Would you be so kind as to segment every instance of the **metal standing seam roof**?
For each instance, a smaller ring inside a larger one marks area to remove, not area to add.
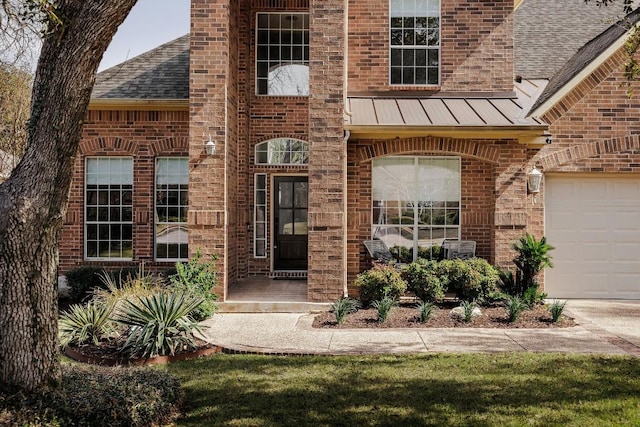
[[[366,126],[441,127],[463,128],[467,127],[480,128],[484,127],[497,128],[544,126],[542,121],[533,117],[526,117],[526,112],[535,98],[544,88],[545,81],[523,81],[518,87],[513,97],[470,96],[420,97],[348,96],[348,106],[353,115],[345,117],[345,125],[350,126]]]

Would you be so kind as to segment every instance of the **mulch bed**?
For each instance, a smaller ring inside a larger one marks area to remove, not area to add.
[[[118,351],[122,343],[118,340],[102,341],[96,345],[92,344],[87,344],[80,346],[70,346],[65,349],[64,354],[77,361],[84,363],[108,366],[123,365],[140,365],[163,364],[192,359],[222,351],[220,347],[208,343],[202,340],[196,339],[198,346],[196,349],[186,349],[178,352],[173,356],[160,356],[142,359],[127,357]]]
[[[512,323],[508,322],[508,312],[506,308],[498,306],[490,307],[480,307],[482,315],[475,318],[470,322],[452,318],[449,313],[458,304],[435,306],[427,323],[420,323],[419,313],[414,304],[405,303],[393,309],[384,323],[377,322],[377,312],[374,308],[361,309],[355,313],[347,315],[341,325],[337,324],[334,314],[330,312],[321,313],[316,316],[312,327],[319,328],[352,329],[357,328],[373,328],[377,329],[392,328],[522,328],[565,328],[577,325],[572,318],[562,315],[561,319],[553,324],[548,306],[539,305],[529,310],[523,311],[517,321]]]

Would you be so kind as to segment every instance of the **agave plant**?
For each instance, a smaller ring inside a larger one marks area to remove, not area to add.
[[[71,344],[78,345],[90,342],[96,344],[104,337],[110,336],[116,333],[116,328],[110,317],[113,310],[113,304],[102,304],[98,302],[92,302],[86,305],[77,304],[70,306],[68,310],[63,312],[58,322],[60,345],[64,348]]]
[[[116,314],[114,320],[128,328],[128,338],[120,350],[134,357],[153,357],[159,355],[174,355],[179,350],[185,348],[197,348],[195,333],[202,333],[201,327],[189,315],[203,302],[201,298],[192,297],[182,293],[173,293],[166,291],[160,291],[153,295],[139,298],[133,301],[129,300],[123,304],[121,313]]]
[[[331,309],[335,316],[336,320],[338,324],[342,324],[346,315],[357,311],[361,307],[360,302],[352,298],[345,297],[347,298],[341,298],[332,304]]]

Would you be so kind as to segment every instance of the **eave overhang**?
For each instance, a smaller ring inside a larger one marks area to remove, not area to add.
[[[95,98],[90,101],[88,108],[90,110],[109,110],[132,111],[189,111],[189,99],[128,99],[106,98]]]

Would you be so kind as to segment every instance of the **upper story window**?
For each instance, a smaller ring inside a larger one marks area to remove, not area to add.
[[[309,92],[309,15],[305,13],[257,13],[256,70],[256,94],[261,95],[284,96],[308,96]]]
[[[255,160],[256,164],[281,165],[300,165],[307,164],[309,154],[308,147],[308,143],[304,141],[288,138],[275,138],[256,145],[256,155]]]
[[[440,43],[440,0],[390,0],[390,85],[439,85]]]

